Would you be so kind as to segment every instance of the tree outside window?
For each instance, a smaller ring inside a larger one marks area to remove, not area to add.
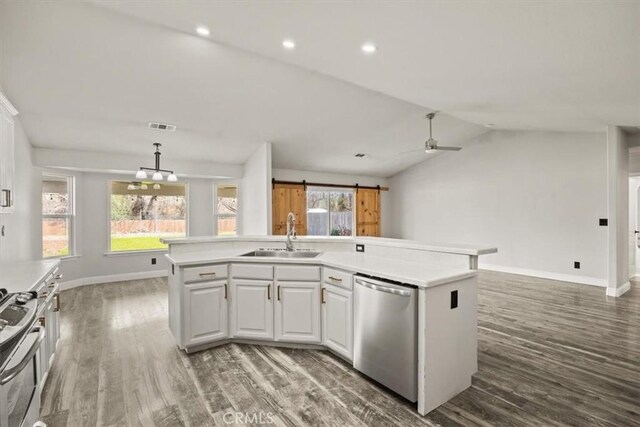
[[[110,251],[115,252],[149,250],[161,250],[168,247],[160,241],[161,238],[180,237],[186,236],[187,228],[186,184],[179,184],[111,181],[110,210]]]

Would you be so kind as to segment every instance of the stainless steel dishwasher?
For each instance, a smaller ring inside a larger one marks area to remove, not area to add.
[[[359,371],[413,402],[417,401],[417,288],[412,286],[359,275],[355,275],[354,366]]]

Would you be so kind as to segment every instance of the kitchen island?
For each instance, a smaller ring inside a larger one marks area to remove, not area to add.
[[[165,240],[169,245],[169,325],[179,347],[189,352],[231,342],[240,342],[328,349],[350,363],[354,363],[354,336],[358,335],[353,309],[358,306],[358,278],[372,278],[417,289],[417,308],[413,328],[416,332],[417,409],[420,414],[426,414],[471,385],[471,377],[477,370],[477,256],[496,252],[495,248],[464,245],[431,245],[397,239],[304,237],[295,240],[295,249],[304,255],[277,256],[284,248],[285,238],[280,236],[246,236],[242,237],[202,237]],[[265,252],[255,252],[260,248],[273,249]]]

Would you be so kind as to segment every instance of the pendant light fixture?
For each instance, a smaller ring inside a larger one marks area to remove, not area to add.
[[[169,182],[177,182],[177,177],[173,171],[168,170],[160,169],[160,154],[159,147],[162,145],[159,143],[153,143],[155,150],[154,154],[155,158],[155,168],[140,167],[139,171],[135,175],[137,179],[148,179],[147,171],[153,172],[151,180],[156,181],[161,181],[164,179],[163,172],[168,173],[167,180]]]

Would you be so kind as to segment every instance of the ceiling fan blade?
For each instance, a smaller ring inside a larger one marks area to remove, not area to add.
[[[437,146],[436,150],[438,151],[442,150],[443,151],[459,151],[463,148],[461,147],[442,146]]]

